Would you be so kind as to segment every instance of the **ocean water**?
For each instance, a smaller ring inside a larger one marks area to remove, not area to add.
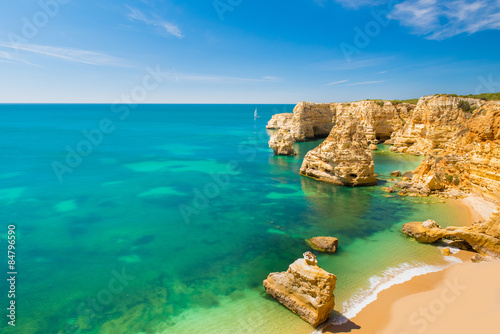
[[[16,225],[16,328],[8,326],[5,314],[0,325],[1,333],[273,333],[311,333],[313,328],[264,293],[262,282],[270,272],[282,271],[309,249],[303,239],[321,235],[339,237],[340,247],[335,255],[318,254],[319,265],[337,275],[336,311],[352,317],[382,289],[418,274],[438,270],[450,264],[434,246],[418,244],[400,233],[402,223],[431,218],[446,226],[467,223],[467,209],[435,198],[404,198],[381,191],[392,170],[413,170],[423,158],[393,154],[384,146],[373,154],[381,180],[379,186],[366,188],[338,187],[300,176],[298,172],[303,156],[322,141],[294,144],[300,155],[293,157],[274,157],[267,144],[270,134],[264,127],[273,113],[292,112],[293,105],[257,105],[261,118],[253,119],[254,105],[143,105],[135,107],[100,105],[0,105],[0,155],[0,206],[2,214],[0,245],[5,255],[7,247],[7,225]],[[8,284],[3,279],[0,284],[2,308],[6,314]],[[7,273],[7,260],[4,256],[2,267]]]

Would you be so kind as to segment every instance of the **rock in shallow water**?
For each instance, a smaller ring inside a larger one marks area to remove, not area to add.
[[[273,149],[275,155],[297,155],[293,148],[295,141],[289,131],[287,130],[280,129],[273,134],[269,142],[269,147]]]
[[[317,265],[316,257],[310,252],[306,252],[303,259],[299,259],[290,265],[286,272],[281,272],[271,273],[263,283],[267,293],[271,295],[282,304],[298,315],[314,327],[316,327],[327,320],[335,304],[333,293],[337,279],[335,275],[327,272]]]
[[[417,222],[408,223],[403,225],[403,232],[408,235],[415,238],[418,242],[425,243],[432,243],[443,238],[462,241],[467,243],[473,249],[482,255],[500,258],[500,213],[494,213],[489,221],[476,223],[470,226],[462,227],[452,227],[442,228],[435,222],[430,220],[423,223]]]
[[[334,237],[314,237],[305,241],[312,248],[319,251],[323,252],[334,253],[337,251],[338,243],[338,239]]]
[[[377,181],[374,175],[374,164],[363,129],[355,119],[343,119],[335,124],[335,126],[324,142],[314,149],[308,152],[303,161],[300,172],[303,175],[315,178],[321,181],[329,182],[334,184],[350,186],[363,186],[376,185]]]
[[[390,175],[396,177],[400,177],[402,175],[400,171],[398,170],[399,171],[394,171],[390,173]]]

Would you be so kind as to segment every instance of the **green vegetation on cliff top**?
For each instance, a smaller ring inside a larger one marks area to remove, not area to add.
[[[495,93],[472,94],[467,95],[447,94],[433,94],[436,96],[442,96],[457,97],[470,98],[481,99],[487,101],[500,100],[500,91]],[[394,105],[399,104],[405,103],[412,104],[416,105],[420,99],[416,98],[415,99],[397,100],[387,100]],[[383,106],[385,100],[377,99],[366,99],[362,101],[373,101],[382,106]]]
[[[493,93],[473,94],[466,95],[448,94],[435,94],[438,96],[445,96],[456,97],[471,98],[480,99],[485,101],[500,100],[500,92],[495,92],[497,93]]]

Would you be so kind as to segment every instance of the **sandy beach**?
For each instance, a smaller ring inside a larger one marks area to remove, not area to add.
[[[461,251],[454,255],[463,261],[444,270],[415,277],[404,283],[395,285],[379,294],[377,300],[367,306],[357,315],[348,322],[342,325],[330,325],[323,327],[321,333],[376,333],[393,334],[434,333],[497,333],[500,313],[500,261],[474,263],[469,260],[475,253]],[[467,206],[470,211],[471,223],[481,220],[487,220],[496,209],[496,205],[477,195],[470,195],[463,199],[459,200],[457,204]]]

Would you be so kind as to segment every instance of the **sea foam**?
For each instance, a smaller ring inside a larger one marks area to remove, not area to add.
[[[448,256],[443,259],[449,263],[441,265],[432,265],[420,262],[404,263],[398,266],[388,268],[379,275],[376,275],[369,278],[369,288],[365,289],[361,289],[356,292],[347,300],[343,302],[341,312],[331,316],[330,320],[322,326],[311,333],[314,334],[321,334],[323,326],[334,325],[341,325],[353,318],[363,309],[368,305],[376,300],[379,293],[389,288],[394,285],[403,283],[409,281],[414,277],[440,271],[446,269],[454,264],[461,263],[461,259],[452,256]]]

